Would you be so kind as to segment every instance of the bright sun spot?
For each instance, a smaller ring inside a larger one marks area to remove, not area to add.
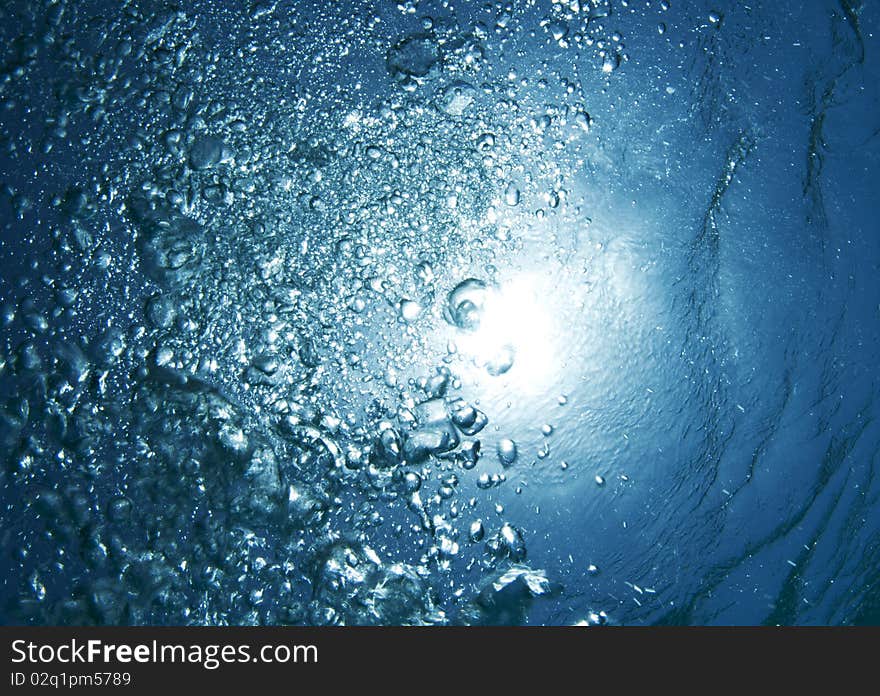
[[[479,315],[479,323],[473,331],[462,332],[457,341],[459,349],[493,377],[509,373],[516,382],[538,388],[547,383],[560,360],[554,343],[560,334],[553,308],[555,304],[546,283],[534,274],[519,274],[497,288],[488,288]]]

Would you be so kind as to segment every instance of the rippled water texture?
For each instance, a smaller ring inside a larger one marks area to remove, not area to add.
[[[0,270],[1,621],[8,623],[290,624],[835,624],[880,623],[880,489],[877,412],[880,237],[878,233],[878,3],[547,0],[501,4],[456,2],[9,2],[0,8]]]

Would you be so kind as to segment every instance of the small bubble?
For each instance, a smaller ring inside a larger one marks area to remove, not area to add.
[[[197,170],[204,170],[209,169],[221,162],[224,157],[224,146],[223,141],[218,138],[211,136],[204,136],[196,139],[190,147],[189,156],[190,163],[193,168]]]
[[[515,356],[515,352],[512,346],[503,346],[487,361],[485,366],[488,373],[493,376],[499,376],[509,371],[514,364]]]
[[[506,438],[499,441],[497,448],[497,454],[500,461],[505,467],[509,467],[516,461],[517,455],[517,444],[511,439]]]
[[[511,183],[506,188],[504,194],[504,200],[507,205],[513,207],[518,205],[520,201],[520,191],[515,184]]]
[[[454,83],[444,90],[440,98],[440,104],[443,111],[452,116],[461,116],[474,102],[478,91],[471,85],[461,81]]]
[[[554,40],[559,41],[567,36],[569,29],[568,25],[561,21],[551,22],[548,28]]]
[[[155,357],[155,361],[156,365],[161,367],[170,364],[174,357],[173,351],[167,346],[162,345],[156,350]]]
[[[491,133],[484,133],[477,139],[476,144],[476,148],[482,152],[486,152],[490,150],[494,147],[495,143],[495,136]]]
[[[447,304],[444,315],[448,322],[466,331],[474,331],[479,325],[482,311],[485,304],[488,290],[485,282],[471,278],[460,282],[449,294],[447,298]]]
[[[620,63],[620,57],[616,54],[610,54],[605,57],[603,61],[602,68],[602,72],[606,74],[610,74],[619,67]]]
[[[421,305],[411,300],[402,300],[399,306],[400,315],[405,322],[409,323],[415,321],[421,314],[423,310]]]

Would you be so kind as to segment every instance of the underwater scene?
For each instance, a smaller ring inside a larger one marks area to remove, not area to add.
[[[880,625],[880,55],[880,2],[733,0],[338,0],[6,0],[0,14],[0,623],[49,625]]]

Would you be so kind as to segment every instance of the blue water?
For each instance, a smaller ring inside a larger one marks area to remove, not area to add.
[[[325,3],[7,2],[0,11],[0,452],[1,621],[40,624],[880,624],[880,427],[877,422],[880,232],[874,205],[880,168],[878,5],[847,0],[788,3],[683,2]]]

